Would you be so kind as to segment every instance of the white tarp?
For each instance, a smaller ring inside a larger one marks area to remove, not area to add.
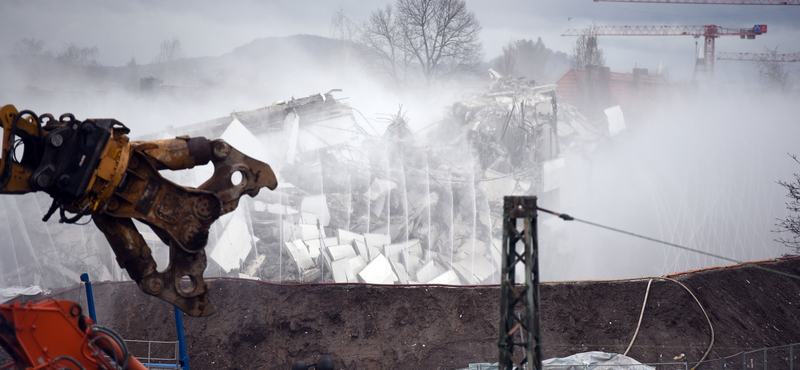
[[[543,369],[550,370],[583,370],[590,367],[593,370],[654,370],[654,368],[646,365],[644,365],[632,358],[619,354],[596,351],[588,352],[575,354],[564,358],[554,358],[548,359],[542,362]]]
[[[31,286],[29,287],[16,287],[0,288],[0,303],[2,303],[12,299],[20,295],[36,295],[44,291],[38,286]]]

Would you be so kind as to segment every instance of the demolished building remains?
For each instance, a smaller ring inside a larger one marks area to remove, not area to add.
[[[157,140],[179,135],[221,137],[247,155],[270,164],[279,178],[278,190],[261,193],[253,199],[243,199],[241,206],[212,225],[207,251],[210,258],[206,276],[235,276],[282,282],[361,282],[379,284],[434,284],[463,285],[499,283],[502,201],[504,195],[534,195],[557,201],[565,167],[564,152],[608,134],[607,128],[585,119],[575,108],[557,101],[554,85],[535,86],[532,81],[502,76],[490,70],[493,80],[488,89],[449,106],[444,119],[421,133],[412,133],[402,109],[387,119],[383,133],[370,121],[358,123],[351,107],[334,96],[337,90],[275,103],[265,107],[182,127],[170,127],[140,139]],[[125,272],[118,267],[106,242],[93,226],[65,226],[49,221],[44,229],[37,224],[47,206],[45,198],[33,194],[3,198],[0,226],[11,238],[15,258],[2,261],[4,286],[38,285],[49,288],[73,285],[82,271],[98,281],[127,279]],[[198,187],[214,172],[210,164],[181,172],[161,172],[163,176],[181,185]],[[153,250],[158,266],[166,266],[169,250],[147,226],[136,224]]]

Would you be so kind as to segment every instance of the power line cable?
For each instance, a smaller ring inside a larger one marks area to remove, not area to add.
[[[753,263],[741,261],[723,256],[684,246],[660,240],[631,232],[572,217],[567,214],[559,213],[541,208],[537,207],[538,210],[558,217],[566,221],[576,221],[597,227],[609,230],[650,241],[663,244],[684,250],[708,256],[743,265],[752,267],[791,278],[800,280],[800,276],[764,267]]]

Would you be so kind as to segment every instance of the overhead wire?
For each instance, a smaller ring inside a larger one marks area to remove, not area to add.
[[[696,253],[747,266],[752,267],[791,278],[800,280],[800,276],[764,267],[753,263],[740,261],[735,259],[716,254],[711,253],[697,249],[684,246],[653,238],[627,231],[604,225],[576,218],[567,214],[559,213],[541,208],[537,207],[538,210],[554,215],[566,221],[575,221],[616,232],[639,238],[658,243],[664,244],[669,246]]]

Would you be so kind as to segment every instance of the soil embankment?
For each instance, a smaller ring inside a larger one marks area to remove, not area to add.
[[[295,360],[314,362],[321,355],[331,355],[340,369],[455,369],[467,367],[470,362],[497,362],[497,328],[499,320],[499,288],[495,286],[467,287],[343,285],[279,285],[241,279],[213,279],[211,298],[218,312],[207,318],[183,317],[192,369],[289,369]],[[800,342],[800,281],[749,266],[737,266],[682,275],[675,277],[692,290],[706,310],[714,327],[715,339],[709,358],[725,356],[745,350]],[[574,353],[595,350],[622,353],[635,332],[647,285],[647,279],[637,281],[554,283],[541,285],[542,325],[542,342],[544,358],[567,356]],[[709,345],[711,332],[705,316],[690,294],[675,282],[659,280],[652,283],[640,331],[630,356],[642,362],[671,362],[683,352],[689,362],[700,360]],[[115,330],[127,339],[176,340],[172,307],[141,292],[133,282],[94,284],[98,322]],[[800,258],[759,264],[765,267],[800,276]],[[81,288],[53,294],[57,298],[86,302]]]

